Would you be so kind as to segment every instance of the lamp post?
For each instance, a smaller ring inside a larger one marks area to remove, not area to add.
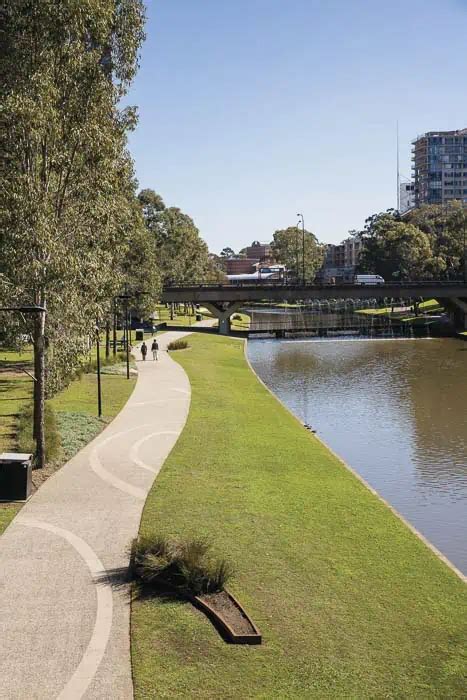
[[[129,349],[128,310],[128,301],[131,297],[131,295],[127,293],[127,289],[125,294],[118,295],[115,299],[120,299],[124,301],[125,326],[124,329],[124,342],[126,350],[126,371],[127,379],[131,378],[130,377],[130,372]]]
[[[115,356],[117,353],[117,297],[114,297],[113,300],[113,355]]]
[[[305,286],[305,230],[304,219],[303,214],[299,213],[298,212],[297,217],[301,220],[302,228],[302,278],[303,286]]]
[[[298,223],[297,221],[296,228],[296,282],[298,285],[299,275],[299,268],[300,270],[299,261],[299,228]]]
[[[97,373],[98,395],[98,417],[101,418],[102,416],[102,402],[101,379],[100,351],[99,323],[97,318],[96,325],[96,343],[97,365]]]

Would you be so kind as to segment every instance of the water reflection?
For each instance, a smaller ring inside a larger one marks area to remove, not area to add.
[[[249,357],[258,374],[301,419],[315,428],[320,436],[420,530],[463,571],[467,573],[467,416],[465,405],[467,394],[467,344],[451,339],[424,340],[249,341]]]

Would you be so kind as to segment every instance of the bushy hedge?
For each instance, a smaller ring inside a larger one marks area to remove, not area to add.
[[[35,453],[35,442],[33,438],[33,403],[27,403],[19,412],[17,421],[17,447],[19,452],[30,453]],[[45,433],[47,437],[45,454],[46,458],[46,462],[52,462],[59,458],[61,453],[61,440],[55,413],[52,407],[46,401],[44,418],[45,424]]]

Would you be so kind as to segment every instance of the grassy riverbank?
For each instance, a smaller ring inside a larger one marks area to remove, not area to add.
[[[132,613],[132,648],[136,698],[307,698],[364,697],[465,698],[465,664],[467,595],[465,585],[315,438],[307,432],[259,383],[246,364],[241,341],[215,336],[192,336],[190,350],[175,357],[187,371],[192,387],[192,403],[186,428],[164,466],[147,500],[141,526],[142,534],[208,535],[217,551],[233,560],[237,574],[231,586],[262,631],[264,640],[262,647],[238,647],[225,644],[203,615],[182,603],[144,600],[134,601]]]

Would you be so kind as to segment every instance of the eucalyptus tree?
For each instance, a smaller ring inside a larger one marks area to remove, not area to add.
[[[304,246],[303,243],[303,232],[295,226],[286,229],[276,230],[273,237],[272,246],[274,256],[277,262],[284,264],[288,270],[300,271],[304,268],[306,281],[312,281],[323,263],[324,259],[324,246],[319,243],[316,237],[312,232],[305,230],[304,235]],[[305,251],[304,260],[303,259],[303,250]]]
[[[151,189],[145,189],[140,192],[138,196],[147,228],[151,235],[156,255],[157,265],[163,282],[189,283],[204,279],[213,272],[214,268],[210,259],[207,245],[201,237],[199,231],[191,218],[176,207],[166,207],[161,197]]]
[[[465,244],[467,232],[467,208],[458,201],[454,201],[443,205],[424,205],[408,213],[406,220],[414,225],[427,234],[430,240],[432,251],[432,258],[427,266],[432,276],[451,279],[462,278],[465,264]]]
[[[47,307],[47,315],[38,313],[32,329],[36,383],[34,428],[37,444],[37,463],[43,467],[45,442],[43,416],[45,392],[58,388],[81,351],[84,341],[119,283],[115,272],[128,250],[128,228],[134,197],[134,182],[132,164],[126,148],[126,131],[134,126],[137,117],[133,108],[120,109],[119,104],[136,72],[140,45],[143,39],[144,12],[141,0],[33,0],[5,0],[2,4],[3,39],[0,51],[0,73],[2,81],[2,126],[0,138],[2,165],[0,224],[0,273],[15,287],[14,299]]]

